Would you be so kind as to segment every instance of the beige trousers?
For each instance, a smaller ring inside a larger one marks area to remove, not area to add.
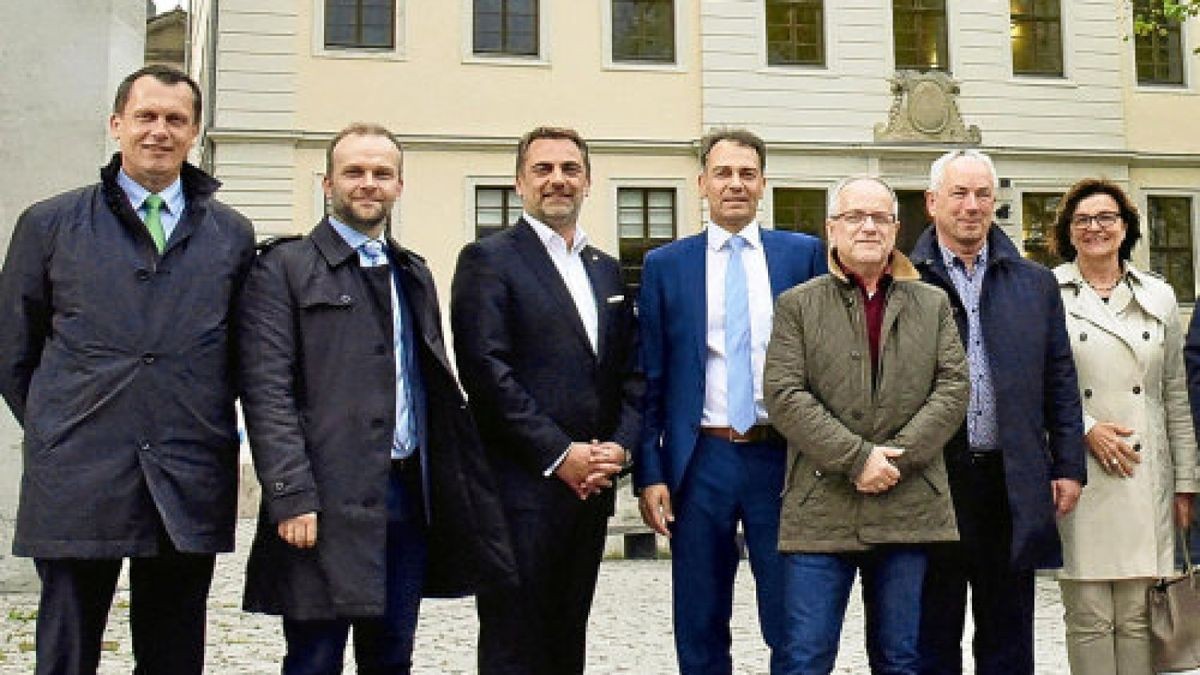
[[[1067,651],[1071,672],[1075,675],[1154,675],[1149,632],[1147,591],[1154,581],[1150,579],[1129,579],[1112,581],[1087,581],[1059,580],[1065,615]]]

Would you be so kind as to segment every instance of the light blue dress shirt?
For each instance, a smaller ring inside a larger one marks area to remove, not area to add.
[[[182,187],[181,179],[177,177],[175,181],[162,191],[158,193],[163,200],[163,207],[160,211],[160,220],[163,227],[165,241],[169,242],[185,208],[185,199]],[[144,223],[147,216],[145,200],[152,193],[132,179],[122,168],[118,174],[117,179],[118,185],[122,188],[134,210]]]
[[[395,459],[407,458],[412,455],[418,445],[416,425],[412,409],[410,391],[405,371],[404,324],[395,276],[392,274],[391,293],[395,371],[396,395],[395,425],[391,455]],[[373,239],[329,215],[328,221],[348,245],[356,249],[361,267],[389,266],[387,254],[388,245],[385,239]],[[378,242],[383,255],[373,256],[364,249],[364,245],[372,241]]]

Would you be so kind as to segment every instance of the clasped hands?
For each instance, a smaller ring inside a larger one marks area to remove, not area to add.
[[[901,480],[901,473],[892,461],[906,452],[900,448],[877,445],[872,450],[859,475],[854,481],[855,486],[859,492],[867,494],[881,494],[889,490]]]
[[[555,470],[555,474],[582,500],[611,486],[613,477],[620,471],[625,463],[626,455],[625,449],[615,442],[601,442],[594,440],[589,443],[575,442],[571,444],[564,459]]]

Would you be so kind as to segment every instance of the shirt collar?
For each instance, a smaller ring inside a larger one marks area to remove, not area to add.
[[[124,170],[120,168],[117,178],[118,184],[126,194],[132,207],[136,211],[141,210],[145,200],[151,192],[131,178]],[[181,177],[177,177],[168,187],[157,194],[162,197],[167,210],[172,215],[178,217],[184,208],[184,198]]]
[[[954,253],[938,240],[937,245],[942,257],[945,266],[947,270],[952,269],[956,260],[961,260],[958,255]],[[986,267],[988,259],[989,247],[987,240],[985,240],[984,244],[975,257],[974,268]]]
[[[561,250],[566,251],[566,243],[564,238],[554,230],[526,212],[521,215],[532,228],[547,249],[554,245]],[[590,243],[587,234],[576,225],[572,249],[567,252],[573,255],[578,253]]]
[[[726,246],[733,234],[724,228],[717,225],[710,220],[706,223],[707,231],[707,244],[714,251],[719,251]],[[753,249],[761,249],[761,232],[757,222],[753,221],[736,234],[743,238],[748,246]]]
[[[352,228],[331,215],[327,217],[330,224],[334,229],[350,247],[357,251],[366,242],[374,239],[353,228]],[[374,241],[380,241],[386,251],[387,247],[386,242],[382,236]]]

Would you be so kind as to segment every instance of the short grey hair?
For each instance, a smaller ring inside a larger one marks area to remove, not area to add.
[[[992,186],[994,191],[999,189],[999,178],[993,162],[987,154],[981,151],[973,149],[957,149],[946,153],[933,162],[930,171],[929,190],[935,192],[941,188],[946,167],[956,159],[965,158],[976,160],[986,165],[989,169],[992,176]]]
[[[893,203],[893,215],[898,217],[898,200],[895,192],[892,187],[881,178],[877,176],[866,174],[856,174],[841,179],[829,190],[827,198],[827,219],[838,215],[838,206],[840,197],[846,188],[852,184],[865,181],[877,183],[887,190]]]

